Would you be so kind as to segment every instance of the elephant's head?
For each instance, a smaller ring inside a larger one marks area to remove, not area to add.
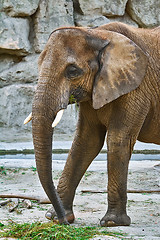
[[[52,135],[53,133],[52,124],[58,112],[62,109],[66,109],[71,95],[77,102],[88,101],[92,103],[94,109],[98,109],[117,98],[137,88],[141,82],[145,74],[146,68],[147,58],[143,51],[133,42],[126,37],[118,33],[105,30],[82,28],[61,28],[53,32],[50,36],[45,48],[39,58],[39,77],[38,84],[33,103],[32,116],[32,121],[33,137],[37,167],[40,180],[44,189],[56,210],[59,219],[63,222],[64,218],[64,212],[60,205],[52,180],[51,162],[52,154]]]

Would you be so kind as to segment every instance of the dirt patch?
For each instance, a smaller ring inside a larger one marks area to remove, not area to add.
[[[132,224],[128,227],[124,227],[108,228],[112,232],[117,231],[129,234],[124,239],[160,239],[160,194],[156,193],[150,194],[144,194],[128,193],[128,205],[127,203],[128,214],[132,220]],[[107,193],[83,193],[82,190],[91,190],[102,191],[106,189],[107,181],[107,176],[104,165],[104,168],[96,171],[87,171],[84,176],[77,190],[74,205],[74,209],[76,217],[75,226],[99,226],[99,221],[104,215],[107,208]],[[14,193],[15,194],[21,194],[38,196],[44,199],[46,196],[40,184],[35,168],[25,169],[18,168],[14,169],[5,169],[5,166],[0,173],[1,193],[6,194]],[[10,213],[7,206],[2,206],[0,209],[0,222],[7,224],[10,220],[18,223],[27,222],[32,222],[39,221],[44,222],[48,221],[44,216],[46,211],[50,208],[51,204],[40,204],[34,201],[32,203],[32,208],[30,209],[25,208],[20,199],[20,204],[16,210]],[[147,190],[152,189],[158,189],[160,186],[159,169],[160,171],[160,161],[157,161],[154,166],[142,166],[138,168],[134,167],[129,170],[128,181],[128,189],[143,189]],[[62,170],[56,171],[52,174],[56,185]],[[102,238],[99,237],[95,239],[105,239],[104,235]]]

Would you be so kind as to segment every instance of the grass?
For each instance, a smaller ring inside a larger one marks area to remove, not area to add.
[[[26,173],[25,171],[27,170],[22,168],[14,169],[10,168],[6,168],[2,166],[0,166],[0,176],[4,175],[7,176],[8,175],[9,176],[8,180],[11,179],[12,179],[12,175],[10,175],[10,173],[14,173],[15,174],[20,172],[20,170],[24,171],[20,173],[23,175],[27,174]],[[36,168],[32,167],[31,168],[32,171],[36,171]]]
[[[49,223],[38,223],[40,222],[30,224],[28,223],[19,224],[12,222],[14,223],[12,223],[8,225],[4,225],[0,222],[0,238],[3,237],[9,237],[21,239],[28,239],[37,240],[41,239],[46,240],[61,240],[59,239],[68,240],[72,239],[75,240],[82,240],[89,239],[97,235],[104,235],[117,237],[121,239],[122,239],[123,236],[127,236],[125,234],[117,232],[110,232],[101,228],[95,227],[78,227],[62,225],[55,224],[51,222]]]
[[[91,171],[87,171],[86,173],[85,171],[84,178],[86,181],[90,175],[91,176],[93,172]]]
[[[35,172],[37,171],[37,168],[32,166],[31,169],[34,173]]]

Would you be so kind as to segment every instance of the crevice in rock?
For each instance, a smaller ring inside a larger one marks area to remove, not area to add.
[[[75,15],[84,15],[81,9],[80,5],[79,0],[73,0],[73,17],[75,26],[79,26],[77,24],[77,16]]]
[[[75,12],[79,14],[84,15],[80,7],[80,4],[78,0],[73,0],[73,7]]]
[[[29,37],[28,38],[31,45],[31,51],[34,52],[35,52],[34,45],[35,34],[34,23],[34,19],[36,12],[28,18],[29,20]]]
[[[129,8],[130,0],[128,0],[128,3],[127,1],[125,11],[131,19],[133,21],[137,24],[140,29],[141,27],[138,22],[134,19],[133,19],[132,15],[129,10]]]

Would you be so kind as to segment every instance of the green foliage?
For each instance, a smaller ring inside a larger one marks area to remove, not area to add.
[[[31,169],[34,173],[35,172],[37,171],[36,167],[33,167],[32,165]]]
[[[76,100],[74,96],[74,95],[71,94],[69,98],[69,103],[72,104],[76,102]]]
[[[2,166],[0,168],[0,173],[3,175],[7,175],[6,169]]]
[[[118,233],[108,232],[108,231],[101,228],[91,227],[76,227],[63,225],[59,225],[55,224],[52,222],[48,223],[34,223],[30,224],[28,223],[20,224],[12,223],[8,225],[1,224],[0,227],[0,238],[3,237],[9,237],[21,239],[28,239],[37,240],[41,239],[46,240],[61,240],[59,239],[68,240],[72,239],[75,240],[82,240],[89,239],[96,235],[102,235],[115,236],[119,237],[124,236],[122,233],[116,232]]]
[[[89,176],[90,176],[94,173],[91,171],[86,171],[84,175],[84,179],[87,180]]]
[[[71,94],[69,98],[69,103],[71,104],[75,104],[75,108],[77,112],[79,110],[79,106],[76,99],[75,99],[74,95]]]

